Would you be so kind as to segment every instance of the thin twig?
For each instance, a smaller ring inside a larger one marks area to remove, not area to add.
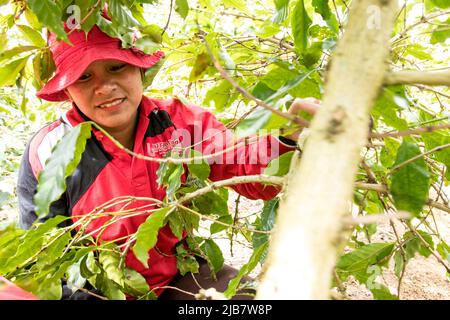
[[[283,112],[279,110],[273,108],[263,101],[257,98],[251,94],[243,88],[230,76],[228,74],[221,65],[215,57],[209,45],[203,36],[203,40],[212,61],[214,65],[219,72],[222,77],[230,83],[233,87],[247,98],[256,102],[260,106],[264,108],[281,117],[288,119],[301,126],[305,127],[309,127],[309,122],[299,116],[296,116],[292,114]]]
[[[415,234],[422,243],[436,258],[439,262],[440,263],[444,266],[447,271],[447,273],[450,273],[450,268],[442,259],[422,236],[412,225],[411,223],[407,221],[407,225],[411,231]]]
[[[407,27],[400,33],[396,35],[391,39],[391,43],[393,43],[400,40],[400,39],[404,38],[404,35],[410,30],[419,25],[423,23],[425,23],[432,19],[445,15],[450,14],[450,11],[446,11],[442,12],[438,12],[433,14],[431,14],[428,16],[422,16],[420,20],[411,25]]]
[[[266,184],[281,186],[284,184],[285,180],[283,177],[272,176],[266,175],[260,174],[262,175],[255,175],[239,176],[211,183],[209,186],[202,188],[186,195],[180,198],[177,202],[177,204],[181,204],[189,201],[197,197],[223,187],[233,185],[245,183],[252,183],[256,182]]]
[[[165,26],[162,32],[161,33],[161,37],[163,36],[169,25],[171,17],[173,6],[173,0],[171,0],[170,5],[169,15]]]
[[[450,147],[450,143],[448,144],[442,145],[432,149],[428,151],[415,156],[391,168],[389,173],[391,174],[395,171],[403,167],[404,166],[409,164],[417,160],[418,159],[423,157],[429,154],[440,151],[446,148]]]
[[[370,138],[375,138],[377,139],[389,137],[393,137],[410,136],[416,134],[427,133],[439,130],[449,129],[450,127],[450,123],[444,123],[446,124],[442,124],[433,126],[429,126],[413,129],[411,130],[399,131],[383,133],[372,133],[370,134]]]

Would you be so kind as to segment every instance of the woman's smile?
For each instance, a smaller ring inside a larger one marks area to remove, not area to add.
[[[96,106],[101,109],[105,109],[111,111],[113,111],[119,109],[126,100],[126,97],[122,98],[120,98],[111,100],[107,102],[101,103],[100,105]]]

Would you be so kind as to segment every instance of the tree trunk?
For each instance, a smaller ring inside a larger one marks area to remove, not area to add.
[[[285,195],[281,202],[277,222],[263,276],[257,294],[257,299],[329,299],[331,277],[336,260],[344,215],[349,214],[355,175],[361,158],[361,149],[367,143],[370,110],[381,89],[386,71],[389,52],[389,42],[397,7],[397,0],[353,0],[346,31],[333,56],[330,69],[327,76],[322,108],[316,115],[311,125],[311,132],[306,144],[302,158],[294,158],[292,163]]]

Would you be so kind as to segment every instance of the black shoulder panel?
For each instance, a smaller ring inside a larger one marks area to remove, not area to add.
[[[79,163],[72,174],[66,179],[69,207],[70,213],[76,204],[96,179],[99,174],[112,159],[112,158],[103,148],[98,140],[93,136],[87,141],[85,150]]]
[[[30,229],[32,225],[37,219],[37,215],[35,211],[34,196],[37,191],[37,186],[38,182],[33,173],[29,160],[29,151],[30,143],[28,143],[21,161],[18,177],[17,188],[17,192],[19,208],[19,226],[24,229]],[[67,196],[64,192],[60,199],[51,204],[48,215],[38,221],[43,222],[57,215],[62,215],[69,216],[69,211],[67,205]],[[60,224],[61,227],[69,225],[71,221],[67,220]]]
[[[164,132],[167,128],[172,127],[176,128],[175,127],[169,116],[168,112],[167,112],[163,110],[155,109],[148,115],[149,123],[149,125],[146,131],[145,136],[146,137],[153,137]]]

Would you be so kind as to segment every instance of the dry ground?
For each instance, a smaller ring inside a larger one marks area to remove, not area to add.
[[[437,260],[433,255],[427,258],[417,255],[407,265],[401,287],[401,299],[442,299],[446,300],[450,299],[450,279],[446,275],[446,270]],[[233,243],[233,256],[230,252],[230,241],[225,239],[219,239],[218,243],[224,251],[226,263],[237,268],[246,263],[252,252],[250,248],[238,243]],[[372,299],[372,295],[369,290],[352,279],[343,285],[346,287],[346,294],[349,299]],[[434,209],[434,213],[440,234],[447,243],[450,243],[450,214]],[[241,196],[239,206],[239,215],[244,216],[249,215],[260,210],[263,205],[263,201],[251,201]],[[373,242],[390,241],[395,241],[395,235],[388,223],[383,223],[378,226],[378,230],[373,238]],[[387,285],[393,294],[397,293],[398,280],[393,271],[393,263],[391,263],[389,270],[383,273],[382,277],[378,281]],[[235,205],[236,193],[230,192],[229,208],[231,213],[235,211]],[[402,227],[399,223],[396,227],[399,233],[404,233]],[[257,276],[260,269],[258,269],[250,275]]]

